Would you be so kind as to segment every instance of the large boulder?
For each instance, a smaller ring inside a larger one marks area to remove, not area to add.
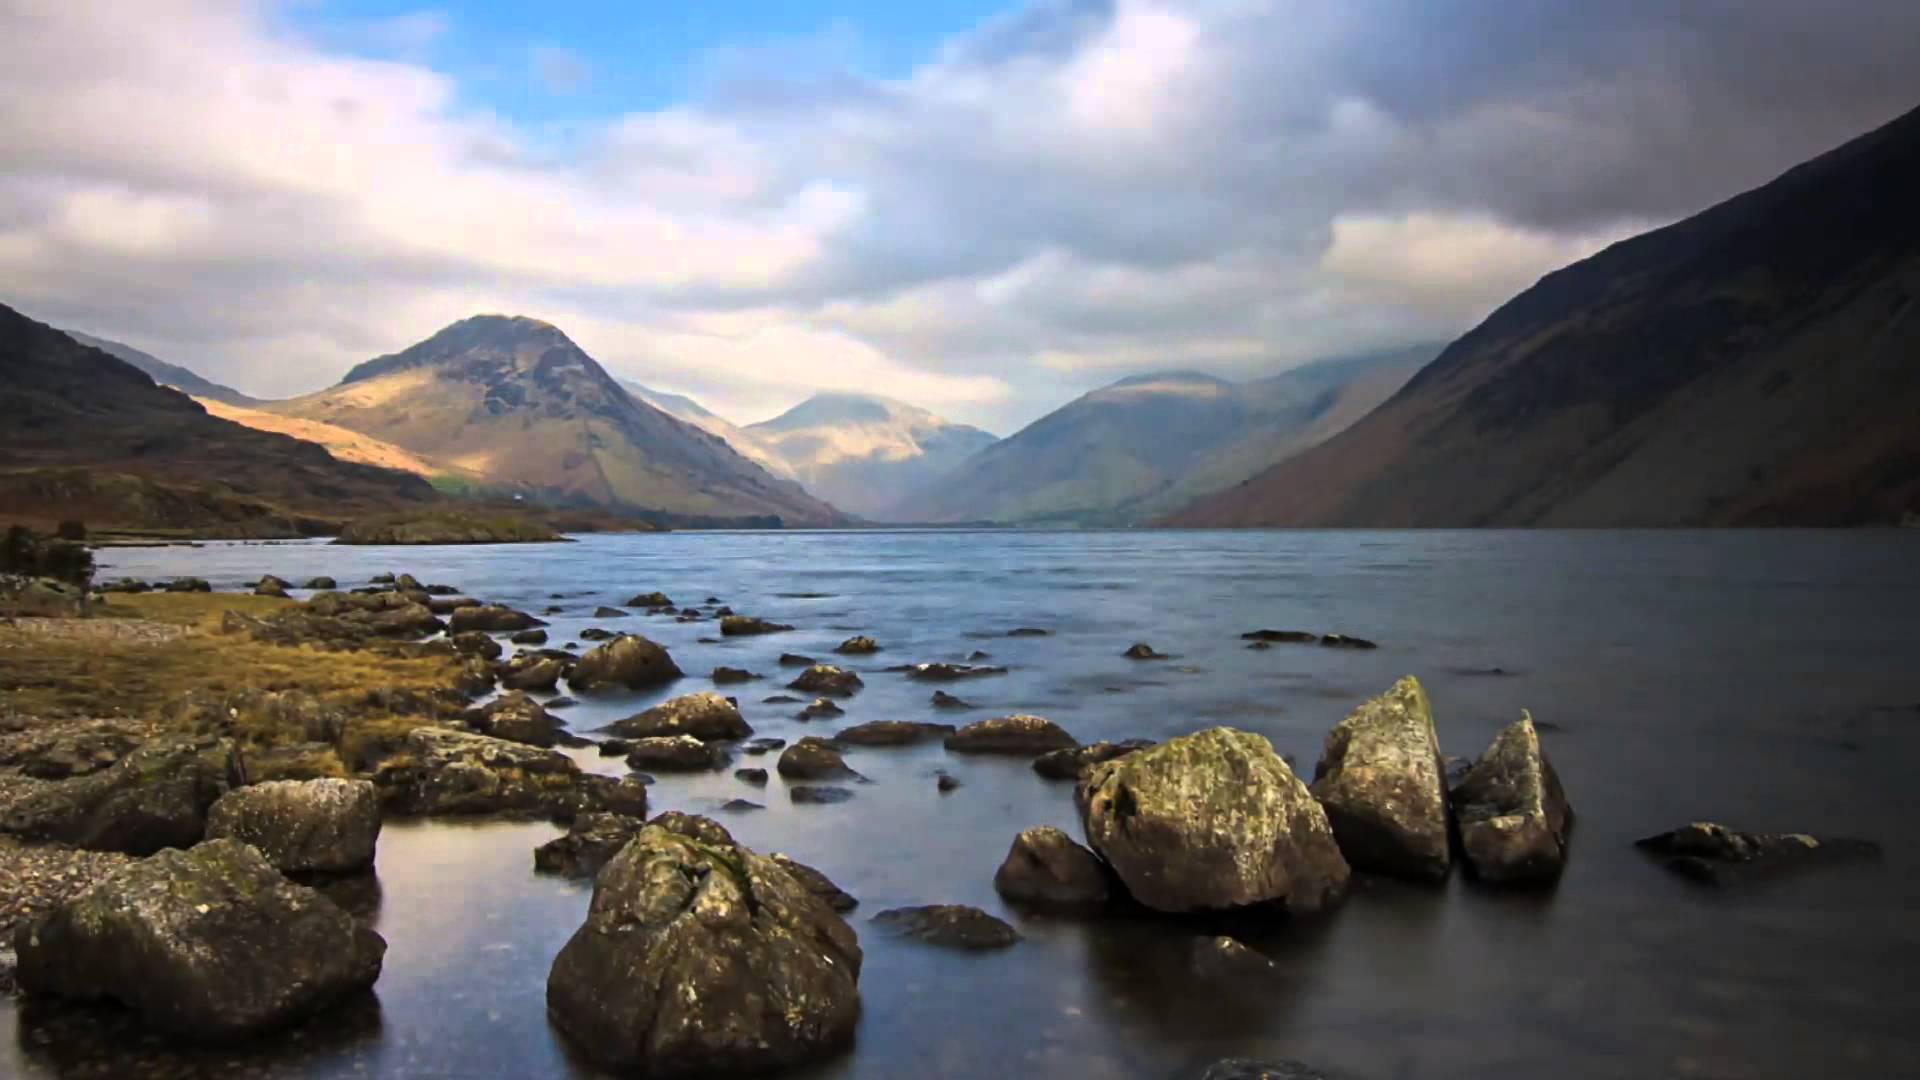
[[[116,851],[145,856],[169,847],[186,848],[202,840],[210,807],[239,778],[230,743],[185,737],[162,737],[132,751],[109,768],[85,776],[37,783],[23,791],[0,815],[0,830],[29,838],[55,841],[91,850]]]
[[[706,771],[722,768],[730,759],[722,748],[711,746],[690,735],[676,735],[633,739],[626,761],[629,767],[638,770],[669,771]]]
[[[235,839],[257,848],[277,870],[287,873],[351,873],[372,867],[382,821],[380,799],[376,786],[365,780],[314,779],[262,782],[230,791],[215,802],[209,813],[206,839]]]
[[[790,631],[794,629],[791,625],[775,623],[761,618],[736,615],[722,616],[720,627],[723,636],[753,636]]]
[[[1332,905],[1344,894],[1351,874],[1321,807],[1263,736],[1223,727],[1197,732],[1092,767],[1075,791],[1087,840],[1137,900],[1152,909],[1179,913],[1276,903],[1292,913],[1311,913]]]
[[[537,701],[524,692],[514,691],[502,695],[471,714],[469,722],[480,733],[496,738],[543,748],[555,746],[563,732],[564,725]]]
[[[788,1068],[823,1056],[848,1043],[859,1014],[858,979],[862,956],[854,931],[777,861],[732,844],[714,844],[650,825],[621,850],[599,873],[586,921],[559,953],[548,976],[547,1001],[551,1021],[594,1061],[612,1069],[658,1075],[734,1075]]]
[[[544,621],[525,612],[494,604],[484,604],[476,606],[463,607],[451,612],[449,625],[452,632],[459,633],[470,631],[505,632],[526,630],[547,625]]]
[[[1378,697],[1368,700],[1329,732],[1310,790],[1322,804],[1347,861],[1356,868],[1404,877],[1438,880],[1446,877],[1450,866],[1447,795],[1444,766],[1428,698],[1418,679],[1407,675]]]
[[[579,809],[592,809],[591,789],[574,760],[561,753],[487,736],[439,727],[421,727],[409,732],[404,741],[405,754],[384,764],[375,779],[386,792],[388,806],[400,813],[431,815],[497,814],[570,817]]]
[[[194,1040],[236,1040],[288,1025],[374,983],[380,972],[386,942],[320,893],[289,881],[256,849],[234,839],[219,839],[128,864],[17,932],[18,981],[29,992],[84,1000],[114,999],[136,1010],[152,1027]]]
[[[1530,714],[1523,711],[1521,719],[1503,729],[1450,794],[1465,857],[1477,877],[1492,882],[1523,882],[1551,880],[1563,871],[1573,814],[1558,776],[1544,751]]]
[[[1034,715],[1018,714],[966,725],[944,740],[945,749],[955,752],[1033,756],[1078,745],[1074,737],[1052,721]]]
[[[777,762],[777,771],[788,779],[811,780],[855,777],[859,775],[847,765],[838,747],[830,741],[812,736],[802,738],[784,750]]]
[[[641,690],[663,685],[680,677],[682,673],[665,648],[640,635],[624,635],[596,647],[579,658],[568,679],[570,689],[589,693],[620,689]]]
[[[852,746],[901,746],[945,738],[957,730],[951,725],[924,722],[883,720],[863,723],[836,733],[832,741]]]
[[[832,665],[818,664],[810,667],[788,684],[788,688],[823,695],[844,697],[853,695],[865,685],[858,674]]]
[[[1093,853],[1070,838],[1063,830],[1051,826],[1028,829],[1018,834],[993,880],[997,892],[1008,900],[1036,907],[1080,911],[1104,906],[1109,898],[1109,874]]]
[[[567,833],[537,847],[534,853],[535,872],[571,878],[591,878],[646,826],[641,816],[606,813],[587,813],[574,818]]]
[[[689,735],[704,741],[732,740],[749,737],[753,731],[733,701],[712,691],[702,691],[675,698],[641,713],[609,724],[604,730],[616,736],[629,739],[679,735]]]
[[[505,689],[511,691],[550,693],[554,691],[569,666],[567,662],[557,658],[535,654],[521,654],[499,668],[499,684]]]

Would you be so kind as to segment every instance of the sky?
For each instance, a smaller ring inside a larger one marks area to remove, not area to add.
[[[526,314],[555,323],[616,374],[694,397],[739,423],[765,419],[820,389],[884,393],[1005,434],[1093,387],[1148,370],[1196,369],[1241,379],[1321,358],[1455,337],[1543,274],[1631,234],[1686,216],[1920,105],[1920,5],[1908,0],[1527,0],[987,0],[478,3],[436,5],[331,0],[0,0],[0,301],[45,321],[122,341],[261,397],[302,394],[476,312]]]

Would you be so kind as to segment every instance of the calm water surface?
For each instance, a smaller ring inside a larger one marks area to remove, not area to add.
[[[1268,988],[1221,987],[1188,971],[1195,923],[1137,919],[1082,921],[1031,918],[1000,903],[990,878],[1018,829],[1051,822],[1076,833],[1069,785],[1043,782],[1022,762],[951,757],[938,747],[853,750],[848,761],[873,780],[845,805],[791,807],[777,777],[762,792],[720,774],[657,783],[655,808],[716,813],[744,844],[814,863],[860,899],[865,1014],[854,1050],[801,1076],[827,1078],[926,1076],[1168,1077],[1225,1054],[1297,1058],[1359,1077],[1888,1077],[1920,1074],[1920,882],[1912,833],[1920,812],[1920,532],[1716,533],[769,533],[591,537],[573,545],[436,549],[341,548],[309,543],[107,551],[102,576],[197,574],[226,589],[266,573],[358,583],[377,571],[405,571],[532,611],[562,604],[550,630],[556,647],[590,624],[639,629],[667,645],[690,674],[726,663],[771,676],[732,692],[759,733],[795,738],[873,719],[965,720],[930,708],[929,688],[881,668],[989,651],[1011,674],[948,688],[979,705],[972,719],[1025,710],[1054,718],[1081,739],[1166,737],[1221,723],[1263,733],[1310,772],[1325,731],[1359,701],[1409,672],[1427,682],[1447,753],[1473,757],[1523,706],[1533,711],[1579,815],[1569,871],[1550,894],[1500,894],[1455,876],[1443,889],[1361,878],[1340,910],[1315,921],[1226,926],[1273,958],[1285,973]],[[136,1036],[0,1005],[0,1075],[591,1076],[547,1027],[543,993],[549,962],[585,914],[585,887],[531,874],[531,849],[559,831],[550,825],[393,822],[380,839],[378,929],[391,944],[377,1002],[251,1051],[150,1056]],[[1883,862],[1828,869],[1730,894],[1695,889],[1640,858],[1632,839],[1704,816],[1746,828],[1871,836],[1887,846]],[[876,635],[887,651],[852,663],[868,682],[842,721],[803,725],[761,698],[780,692],[779,652],[819,655],[854,632]],[[885,907],[936,902],[974,903],[1013,921],[1026,940],[995,955],[959,956],[881,937],[864,920]],[[715,594],[738,610],[798,625],[792,634],[701,645],[715,625],[589,618],[593,607],[657,588],[684,603]],[[1288,645],[1248,652],[1237,635],[1259,627],[1347,632],[1379,641],[1372,653]],[[587,703],[563,715],[583,733],[670,695]],[[1177,658],[1147,665],[1119,656],[1138,640]],[[767,804],[764,811],[719,816],[717,805],[738,796]],[[964,786],[937,794],[934,769],[952,770]],[[1050,638],[1005,638],[1019,626],[1048,627]],[[705,688],[694,674],[671,693]]]

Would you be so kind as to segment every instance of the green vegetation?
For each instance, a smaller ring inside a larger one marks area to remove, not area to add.
[[[417,545],[557,542],[566,539],[543,524],[519,515],[444,510],[420,514],[386,516],[349,523],[334,541],[338,544],[367,545]]]

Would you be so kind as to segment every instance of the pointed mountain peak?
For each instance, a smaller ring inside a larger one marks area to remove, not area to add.
[[[411,368],[474,361],[515,363],[523,359],[532,359],[553,349],[561,349],[582,360],[591,360],[566,334],[553,324],[531,317],[481,313],[452,323],[426,339],[398,353],[379,357],[356,366],[342,378],[343,385]]]

